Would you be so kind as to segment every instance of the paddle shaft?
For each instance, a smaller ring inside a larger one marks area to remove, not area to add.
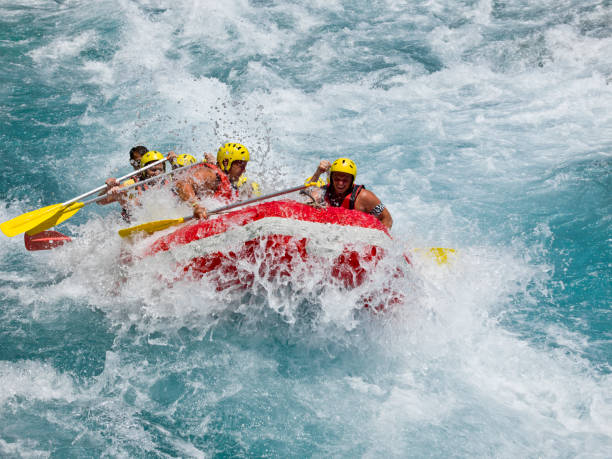
[[[260,201],[282,195],[301,190],[307,187],[309,185],[300,185],[302,186],[295,187],[281,191],[258,197],[238,202],[221,207],[207,212],[207,215],[213,215],[238,207]],[[182,219],[184,223],[196,217],[193,216],[189,216]]]
[[[295,187],[277,192],[243,201],[238,202],[224,206],[208,212],[209,216],[215,214],[228,210],[244,205],[256,202],[289,193],[302,190],[308,186],[306,185],[302,185]]]
[[[64,206],[47,219],[39,224],[38,226],[30,227],[27,231],[42,231],[57,225],[71,217],[83,207],[94,202],[99,201],[108,197],[108,193],[104,194],[86,201],[73,203],[68,206]],[[150,182],[160,180],[162,177],[179,172],[195,165],[196,164],[193,164],[174,169],[170,171],[130,185],[121,188],[125,191]]]
[[[171,226],[177,225],[196,218],[193,216],[188,216],[175,219],[163,220],[146,223],[132,227],[119,230],[119,235],[122,237],[127,237],[139,232],[146,232],[150,234],[154,232],[163,230]],[[234,208],[274,197],[303,189],[311,185],[302,185],[300,186],[258,197],[247,200],[234,203],[213,210],[207,213],[209,216],[215,214]]]
[[[107,185],[102,185],[88,192],[62,203],[62,206],[67,206],[80,200],[83,198],[99,192],[105,190],[107,187]],[[142,168],[132,172],[116,180],[119,182],[134,176],[147,170],[165,161],[165,157],[164,159],[153,162]],[[93,201],[87,201],[90,202],[95,202]]]
[[[172,170],[164,173],[135,183],[121,188],[121,192],[127,191],[131,189],[151,182],[156,181],[162,178],[182,171],[201,163],[195,163]],[[83,202],[83,206],[103,199],[107,197],[107,194],[102,195]],[[125,178],[117,179],[122,180]]]

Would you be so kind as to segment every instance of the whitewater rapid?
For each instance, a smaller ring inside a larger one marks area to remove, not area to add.
[[[612,33],[608,3],[600,1],[399,1],[359,2],[117,0],[102,2],[0,1],[0,100],[1,120],[0,221],[76,196],[130,170],[127,151],[134,145],[201,156],[227,141],[241,141],[252,153],[247,172],[267,193],[301,184],[321,160],[349,155],[358,165],[358,180],[378,195],[393,215],[396,252],[431,247],[453,247],[459,255],[449,267],[415,259],[413,273],[395,286],[404,292],[405,304],[384,315],[358,309],[358,294],[306,281],[298,289],[261,280],[253,294],[219,294],[206,279],[165,287],[156,280],[169,266],[153,262],[125,268],[118,262],[124,249],[116,231],[123,226],[117,207],[89,205],[57,229],[73,237],[73,244],[48,252],[26,252],[21,236],[0,239],[0,433],[0,454],[4,457],[213,457],[217,456],[316,457],[607,457],[612,446],[612,383],[610,375],[610,246],[612,123]],[[184,216],[191,210],[158,191],[147,198],[134,223]]]

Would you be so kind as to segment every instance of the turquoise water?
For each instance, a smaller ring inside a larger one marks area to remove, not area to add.
[[[612,212],[612,45],[610,1],[486,1],[352,2],[132,0],[103,1],[0,1],[0,145],[4,166],[0,171],[0,221],[33,209],[66,200],[100,185],[106,177],[128,174],[127,153],[132,145],[200,154],[228,140],[239,140],[251,149],[249,172],[268,191],[292,187],[313,172],[320,159],[348,155],[358,163],[358,178],[387,203],[395,222],[392,232],[399,249],[439,246],[459,249],[459,257],[449,268],[416,261],[413,274],[396,285],[406,295],[404,304],[384,316],[361,311],[355,294],[300,278],[282,286],[260,279],[250,294],[218,294],[207,282],[177,282],[171,289],[156,280],[168,267],[149,261],[127,268],[119,266],[118,208],[90,205],[57,229],[74,237],[76,243],[48,252],[26,252],[21,236],[0,241],[0,457],[608,457],[612,446],[610,219]],[[189,214],[164,194],[154,194],[135,217],[142,222]],[[382,271],[369,287],[374,288],[387,276]]]

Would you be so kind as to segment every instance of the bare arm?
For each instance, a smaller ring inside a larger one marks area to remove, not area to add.
[[[391,229],[393,222],[393,220],[390,213],[386,207],[385,208],[382,212],[379,217],[376,217],[389,229]]]
[[[191,174],[176,183],[176,191],[181,199],[191,204],[194,210],[193,213],[194,217],[200,219],[207,219],[207,214],[206,209],[198,203],[198,199],[196,189],[206,189],[214,192],[216,188],[216,175],[211,169],[203,168],[195,171]]]
[[[391,229],[393,222],[391,215],[387,208],[383,205],[377,196],[369,190],[363,189],[359,194],[355,203],[355,209],[367,213],[374,215],[384,225],[389,229]],[[380,210],[382,206],[382,211]]]
[[[176,161],[177,156],[176,153],[174,151],[169,151],[166,156],[166,159],[170,164],[173,169],[180,167],[175,163]]]
[[[322,160],[319,164],[314,174],[313,175],[310,179],[311,182],[315,182],[319,179],[320,175],[329,170],[331,166],[330,162],[326,160]]]
[[[106,181],[107,187],[107,191],[100,194],[107,193],[101,201],[96,201],[98,204],[105,205],[115,202],[119,202],[124,209],[130,201],[134,204],[139,205],[139,200],[133,196],[135,195],[129,194],[126,190],[122,189],[135,183],[134,179],[129,179],[120,184],[116,179],[111,178]]]
[[[102,199],[96,202],[97,204],[102,205],[106,205],[116,201],[117,199],[116,195],[111,195],[110,190],[121,185],[115,178],[110,178],[105,181],[107,189],[100,192],[98,196],[107,195]]]

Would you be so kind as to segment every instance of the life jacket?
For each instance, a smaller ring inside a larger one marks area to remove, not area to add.
[[[341,203],[339,205],[336,200],[333,202],[331,198],[331,185],[329,184],[322,188],[326,191],[325,192],[324,199],[327,204],[332,207],[341,207],[353,210],[355,207],[355,202],[358,195],[362,189],[366,189],[364,185],[352,185],[352,190],[345,195]]]
[[[237,188],[233,186],[227,176],[217,165],[208,163],[202,163],[195,166],[194,165],[194,169],[205,167],[212,169],[216,173],[218,181],[218,185],[213,195],[214,198],[229,201],[235,200],[238,197]]]

